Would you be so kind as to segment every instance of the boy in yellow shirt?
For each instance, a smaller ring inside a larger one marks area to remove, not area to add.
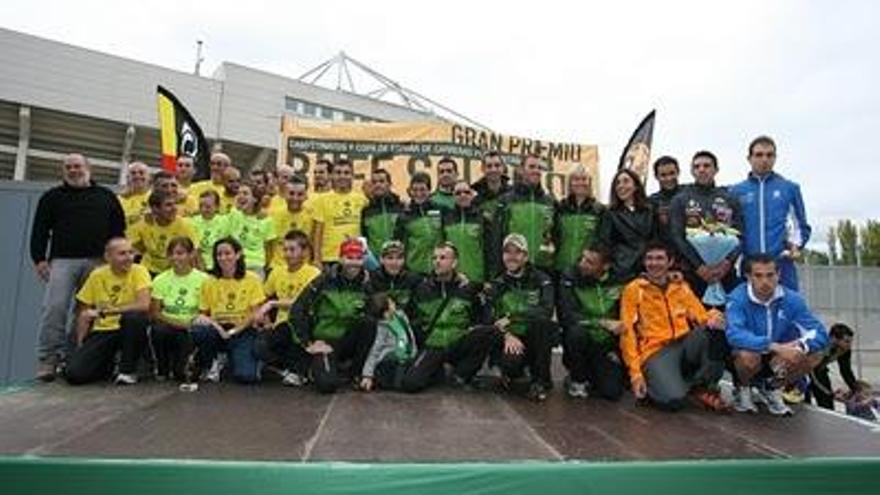
[[[134,251],[129,241],[123,238],[114,238],[107,242],[104,256],[107,263],[93,270],[76,296],[77,306],[77,348],[69,358],[65,371],[67,382],[73,385],[83,384],[100,380],[110,375],[112,371],[116,352],[121,349],[119,372],[115,379],[116,384],[133,384],[137,382],[135,371],[138,359],[141,355],[146,344],[147,313],[150,305],[150,276],[145,268],[134,263]]]
[[[142,263],[153,276],[158,274],[170,268],[170,262],[167,255],[168,242],[175,237],[187,237],[197,246],[199,242],[199,236],[189,220],[177,215],[177,199],[162,191],[155,191],[150,195],[149,202],[151,213],[150,218],[146,218],[128,229],[128,235],[134,247],[143,254]]]

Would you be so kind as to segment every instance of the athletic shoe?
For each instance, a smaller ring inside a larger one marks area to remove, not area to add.
[[[781,388],[776,388],[774,389],[767,389],[761,390],[761,394],[770,413],[775,416],[789,416],[793,415],[792,409],[787,406],[783,398],[783,393]]]
[[[219,383],[221,379],[221,375],[223,367],[223,364],[219,358],[215,358],[212,363],[210,368],[205,375],[205,380],[215,383]]]
[[[735,398],[733,407],[736,411],[746,413],[757,413],[758,409],[753,400],[752,395],[752,389],[748,386],[738,386],[734,395]]]
[[[285,386],[297,387],[301,387],[305,385],[305,380],[302,376],[298,374],[285,369],[286,370],[281,370],[280,374],[282,378],[281,383]]]
[[[538,383],[532,383],[528,391],[527,396],[528,399],[537,402],[542,402],[546,400],[548,396],[547,390],[542,384]]]
[[[136,375],[132,374],[118,373],[114,381],[114,384],[119,385],[133,385],[137,383],[138,379]]]
[[[55,379],[56,375],[56,363],[53,361],[44,361],[39,363],[38,369],[36,374],[36,378],[41,381],[46,382],[51,382]]]
[[[793,387],[783,391],[782,396],[785,403],[790,404],[799,404],[804,402],[805,398],[804,394],[800,389]]]
[[[586,399],[589,395],[586,382],[578,382],[570,381],[567,387],[567,392],[570,398],[581,398]]]

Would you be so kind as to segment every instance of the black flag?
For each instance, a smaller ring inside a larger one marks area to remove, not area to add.
[[[176,97],[172,93],[162,86],[157,86],[157,94],[162,155],[162,168],[172,173],[176,171],[176,161],[179,156],[183,155],[192,156],[194,163],[194,180],[206,179],[210,174],[208,144],[200,127],[192,116]]]
[[[650,158],[656,110],[652,110],[641,122],[632,135],[628,143],[622,152],[619,163],[618,170],[626,168],[634,171],[641,178],[643,183],[647,180]]]

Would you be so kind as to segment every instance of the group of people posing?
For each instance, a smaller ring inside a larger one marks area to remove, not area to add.
[[[72,385],[113,378],[117,384],[135,384],[144,362],[148,374],[190,385],[199,380],[256,383],[267,373],[277,374],[286,386],[310,385],[327,394],[343,386],[417,392],[441,382],[466,388],[482,368],[496,371],[498,384],[542,402],[552,388],[552,349],[562,345],[566,394],[577,399],[594,395],[617,401],[628,387],[637,398],[674,411],[692,400],[715,411],[729,409],[717,386],[726,367],[735,381],[734,408],[753,412],[758,398],[776,415],[792,414],[782,398],[783,388],[849,351],[852,334],[831,337],[800,296],[793,260],[811,235],[798,185],[774,172],[776,144],[765,135],[749,143],[749,178],[729,188],[715,184],[719,160],[709,151],[699,151],[691,161],[694,184],[678,186],[679,163],[663,156],[653,165],[661,190],[648,198],[641,178],[626,168],[615,173],[608,206],[595,199],[590,175],[580,166],[568,174],[568,195],[558,201],[542,187],[543,158],[527,154],[511,171],[497,152],[484,154],[481,179],[472,184],[459,179],[458,163],[447,157],[436,163],[437,188],[428,173],[416,172],[409,178],[407,203],[392,191],[392,175],[377,167],[356,191],[352,163],[346,159],[317,161],[307,176],[286,165],[272,171],[252,170],[246,180],[222,152],[211,156],[211,178],[192,183],[193,160],[180,156],[175,173],[151,171],[144,163],[130,164],[126,189],[118,196],[91,181],[88,160],[78,153],[65,157],[62,184],[44,193],[37,208],[30,250],[38,274],[47,282],[40,337],[38,378],[49,381],[61,372]],[[72,332],[66,332],[70,301],[77,303]],[[725,240],[723,252],[709,253],[715,240]]]

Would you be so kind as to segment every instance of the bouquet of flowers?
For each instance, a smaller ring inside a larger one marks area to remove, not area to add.
[[[734,250],[740,243],[738,230],[722,223],[702,221],[699,227],[690,227],[686,229],[686,238],[707,265],[714,265],[720,262]],[[719,306],[726,304],[726,294],[720,282],[708,284],[708,286],[701,300],[708,305]]]

